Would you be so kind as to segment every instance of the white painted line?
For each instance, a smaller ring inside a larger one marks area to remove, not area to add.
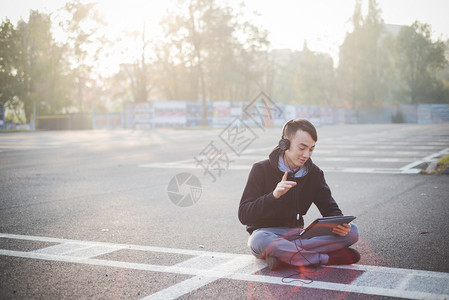
[[[396,157],[355,157],[351,156],[339,157],[335,157],[321,156],[321,152],[316,155],[312,156],[313,162],[387,162],[391,163],[400,162],[410,162],[411,160],[410,158]],[[245,156],[240,157],[240,159],[251,160],[255,162],[266,159],[267,157],[266,155],[264,156],[245,155]]]
[[[187,165],[185,164],[190,165],[190,163],[194,162],[194,159],[189,159],[185,160],[182,160],[169,162],[161,163],[151,163],[147,164],[139,165],[139,167],[154,167],[154,165],[163,165],[167,167],[167,168],[176,167],[176,165],[181,165],[179,164]]]
[[[421,172],[421,169],[410,169],[404,170],[392,168],[339,168],[325,167],[321,169],[326,172],[352,173],[369,174],[417,174]]]
[[[365,286],[367,285],[367,283],[373,282],[373,279],[378,278],[376,277],[384,275],[380,272],[364,272],[353,281],[352,280],[352,285],[356,285]],[[374,277],[373,275],[374,273]],[[378,274],[380,275],[377,275]]]
[[[431,150],[437,148],[442,145],[436,145],[416,146],[408,144],[395,144],[389,143],[386,145],[379,145],[379,143],[359,143],[343,144],[345,145],[339,144],[323,144],[317,143],[317,150],[328,148],[337,149],[354,149],[361,148],[361,149],[365,148],[383,150],[387,150],[400,149],[406,147],[407,149],[420,151],[421,150]]]
[[[175,299],[180,297],[202,287],[219,279],[220,278],[210,277],[195,276],[195,277],[186,280],[176,284],[168,288],[148,296],[140,299],[149,300],[160,300]]]
[[[181,296],[191,292],[217,280],[221,278],[224,278],[232,276],[238,270],[254,264],[255,258],[242,255],[224,263],[218,265],[213,268],[210,272],[216,272],[218,276],[206,277],[199,275],[174,285],[170,287],[151,295],[142,299],[148,300],[161,299],[161,300],[170,299],[175,299]],[[199,264],[200,266],[204,264],[204,261],[199,260],[195,259],[190,259],[191,263]]]
[[[191,159],[193,160],[188,160],[187,162],[183,161],[178,161],[162,163],[151,163],[147,164],[139,165],[139,167],[148,168],[166,168],[185,169],[198,169],[202,170],[200,166],[196,164],[192,163],[188,163],[188,162],[192,162],[195,160]],[[232,165],[228,166],[231,167],[231,166]]]
[[[21,235],[4,233],[0,233],[0,238],[4,238],[24,240],[46,242],[62,244],[67,243],[71,243],[76,244],[83,245],[87,247],[92,246],[101,246],[122,249],[136,250],[154,252],[159,252],[177,254],[196,256],[207,255],[218,257],[225,257],[232,258],[241,255],[237,254],[220,252],[214,252],[194,250],[186,249],[179,249],[159,247],[127,244],[118,244],[102,242],[86,241],[48,237],[36,236]]]
[[[229,258],[221,258],[209,255],[200,255],[202,256],[197,256],[179,263],[174,265],[173,267],[176,268],[200,268],[205,270],[212,269],[218,264],[224,263],[225,262],[229,260]]]
[[[88,258],[97,256],[123,249],[123,247],[115,247],[96,245],[90,245],[70,243],[64,243],[44,248],[33,251],[33,252],[38,253],[54,255],[66,255],[71,256]]]
[[[418,147],[429,147],[429,149],[436,147],[439,147],[448,145],[447,141],[440,140],[432,141],[427,141],[425,142],[426,146],[414,146],[416,145],[416,141],[414,141],[396,142],[389,139],[387,140],[366,141],[356,142],[357,145],[363,146],[367,146],[378,145],[382,143],[384,143],[390,146],[398,147],[402,147],[407,146],[407,148],[412,148],[416,147],[418,150],[419,148]],[[334,144],[333,143],[327,143],[325,144],[332,145]],[[391,137],[391,139],[394,139],[395,137]],[[403,138],[401,137],[396,137],[398,138]],[[320,142],[320,146],[322,145]]]
[[[428,145],[426,146],[414,146],[410,147],[411,149],[424,150],[429,150],[437,148],[440,148],[438,147]]]
[[[408,284],[412,279],[414,277],[413,275],[409,273],[410,274],[408,274],[404,277],[396,288],[398,290],[405,290],[408,285]]]
[[[247,149],[242,152],[242,155],[244,155],[256,152],[260,152],[264,153],[272,151],[275,147],[276,146],[271,146],[269,147],[263,147],[259,148]]]
[[[64,243],[56,245],[55,245],[40,249],[33,251],[37,253],[38,253],[54,255],[64,255],[73,251],[75,251],[86,248],[91,246],[82,245],[73,243]]]
[[[328,269],[345,269],[365,272],[351,284],[335,283],[314,280],[310,285],[297,281],[284,282],[282,276],[274,276],[258,275],[253,273],[267,266],[265,262],[257,259],[250,255],[166,248],[82,241],[42,237],[17,235],[0,233],[0,237],[35,241],[58,242],[66,244],[58,248],[53,246],[31,252],[0,250],[0,255],[27,258],[100,266],[189,275],[193,277],[149,296],[144,299],[169,299],[176,298],[191,292],[221,278],[283,285],[298,286],[305,288],[309,288],[392,297],[415,299],[449,299],[449,290],[445,285],[431,284],[435,281],[445,282],[449,281],[449,273],[359,265],[326,267]],[[106,260],[66,255],[74,251],[73,244],[86,249],[90,247],[106,250],[117,249],[137,249],[145,251],[151,251],[182,254],[189,253],[195,257],[172,266],[164,266]],[[416,290],[416,286],[410,286],[408,283],[416,279],[425,283],[420,285],[420,290]],[[370,278],[382,278],[379,280],[370,280]],[[392,281],[398,284],[392,285]],[[214,261],[215,257],[220,259]],[[50,253],[59,253],[59,255]]]
[[[449,295],[429,293],[428,292],[410,291],[398,290],[379,287],[360,286],[336,283],[318,281],[314,281],[307,284],[299,282],[284,282],[282,277],[278,277],[261,275],[250,275],[235,274],[227,277],[231,279],[255,282],[268,283],[280,285],[301,286],[301,288],[310,288],[334,291],[338,291],[371,295],[375,295],[389,297],[393,297],[411,299],[448,299]]]
[[[67,256],[61,256],[31,252],[26,252],[6,250],[0,250],[0,255],[36,259],[74,263],[78,263],[99,266],[113,267],[148,271],[159,272],[165,272],[189,275],[196,275],[192,278],[210,278],[210,283],[220,278],[225,278],[255,282],[269,283],[283,285],[300,286],[308,288],[313,288],[336,291],[350,292],[391,297],[399,297],[411,299],[448,299],[449,295],[426,292],[398,290],[379,287],[359,286],[344,284],[316,281],[309,284],[305,284],[297,281],[291,282],[282,282],[283,277],[248,274],[233,272],[230,269],[225,272],[218,270],[214,271],[198,272],[198,270],[181,268],[176,270],[170,267],[153,265],[94,259],[85,259]],[[175,292],[179,293],[181,289],[183,292],[190,292],[199,287],[205,286],[201,284],[193,284],[193,280],[176,287],[172,290],[167,289],[170,293]],[[446,274],[446,280],[449,280],[449,274]],[[239,263],[238,268],[243,267]]]
[[[148,271],[159,272],[165,272],[168,266],[151,265],[134,263],[130,263],[117,261],[106,260],[87,258],[83,258],[71,256],[45,254],[33,252],[28,252],[5,250],[0,250],[0,254],[5,256],[26,258],[61,262],[74,263],[78,263],[90,265],[111,267],[131,269]],[[195,274],[189,274],[192,275],[197,275]]]
[[[332,268],[341,269],[345,269],[362,271],[369,272],[380,272],[384,273],[401,275],[405,276],[410,274],[416,276],[428,276],[434,278],[440,278],[449,279],[449,273],[431,271],[417,270],[408,269],[400,268],[395,268],[379,266],[363,265],[342,265],[340,266],[332,266]]]
[[[321,170],[328,172],[350,173],[385,174],[417,174],[421,172],[421,169],[411,168],[406,169],[400,168],[350,168],[326,167],[322,167]],[[164,163],[153,163],[151,164],[140,165],[139,167],[154,168],[160,168],[165,169],[169,168],[174,169],[196,169],[203,170],[194,164],[180,164],[172,163],[168,164]],[[251,170],[251,163],[245,165],[233,164],[229,164],[228,170]]]
[[[449,154],[449,148],[447,148],[435,153],[433,153],[425,157],[410,163],[402,167],[401,170],[408,170],[413,168],[423,163],[427,163],[431,162],[436,159],[435,158]]]
[[[91,247],[86,247],[72,251],[63,254],[66,255],[73,256],[77,257],[90,258],[106,254],[122,249],[123,248],[116,248],[100,246],[89,246]]]

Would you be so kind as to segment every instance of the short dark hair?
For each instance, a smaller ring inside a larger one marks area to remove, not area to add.
[[[290,141],[299,129],[308,133],[309,133],[313,140],[314,140],[316,143],[318,138],[316,129],[312,123],[307,120],[303,119],[294,119],[287,124],[285,130],[285,135]]]

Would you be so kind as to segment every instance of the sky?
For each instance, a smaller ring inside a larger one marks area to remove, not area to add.
[[[245,0],[246,12],[258,11],[260,16],[252,19],[254,23],[259,24],[270,32],[270,39],[273,48],[282,49],[286,48],[301,50],[305,40],[312,51],[329,53],[336,60],[338,56],[339,47],[344,40],[345,34],[351,30],[351,19],[356,1],[351,0]],[[376,0],[382,12],[381,15],[386,24],[405,25],[411,25],[415,20],[432,25],[433,38],[449,39],[449,19],[447,15],[449,4],[449,0]],[[109,23],[109,32],[116,33],[125,30],[140,29],[144,20],[149,20],[150,27],[155,28],[159,19],[174,0],[97,0],[99,9]],[[49,13],[61,8],[68,0],[0,0],[0,19],[4,20],[7,16],[14,24],[21,18],[26,20],[31,9]],[[235,7],[242,0],[217,0]],[[368,0],[362,0],[362,13],[366,14]]]
[[[263,1],[251,0],[247,2],[259,10],[265,20],[264,25],[272,31],[271,38],[273,43],[279,47],[301,49],[303,44],[302,40],[307,39],[309,48],[316,51],[324,51],[338,47],[343,42],[346,32],[351,31],[351,20],[356,0],[316,0],[302,1],[289,0]],[[376,0],[382,12],[381,14],[386,24],[405,25],[410,25],[416,20],[430,24],[434,32],[434,38],[442,36],[449,39],[449,19],[447,15],[449,8],[449,1],[445,0]],[[365,16],[367,11],[368,1],[364,0],[362,4],[362,11]],[[299,39],[290,38],[295,36]]]

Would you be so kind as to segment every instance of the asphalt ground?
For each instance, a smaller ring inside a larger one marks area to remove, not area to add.
[[[332,299],[449,298],[449,273],[448,226],[449,176],[418,174],[428,162],[449,153],[449,124],[409,125],[351,125],[323,126],[318,128],[319,140],[312,158],[323,170],[334,197],[345,214],[355,215],[360,234],[360,241],[354,246],[362,255],[361,261],[355,266],[300,270],[301,274],[287,268],[270,272],[263,262],[250,255],[246,245],[248,235],[237,217],[238,203],[252,163],[265,158],[280,138],[280,128],[254,128],[242,139],[223,129],[204,130],[98,131],[0,133],[0,299],[77,299],[82,298],[111,299],[170,298],[193,299],[280,299]],[[305,217],[306,224],[320,215],[313,207]]]

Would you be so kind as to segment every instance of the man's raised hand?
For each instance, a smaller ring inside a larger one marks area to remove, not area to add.
[[[283,195],[289,191],[287,190],[289,190],[296,185],[296,182],[294,181],[287,181],[288,172],[285,172],[282,178],[282,179],[277,185],[273,193],[273,196],[277,199],[278,199]]]

